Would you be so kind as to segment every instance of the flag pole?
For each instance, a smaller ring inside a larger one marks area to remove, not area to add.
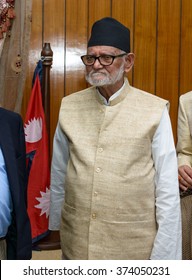
[[[52,66],[53,56],[53,52],[51,48],[50,43],[44,43],[41,53],[41,58],[43,67],[42,80],[42,101],[45,115],[47,131],[48,135],[49,147],[49,152],[50,150],[50,70]],[[60,249],[60,242],[59,231],[51,231],[48,236],[45,237],[36,244],[37,245],[36,247],[40,250],[55,250]],[[50,151],[48,155],[51,155]]]
[[[49,151],[50,149],[50,70],[52,65],[53,57],[53,52],[51,48],[50,43],[44,43],[43,50],[42,48],[41,54],[41,58],[43,66],[42,85],[42,101],[45,114],[47,130],[49,143]]]

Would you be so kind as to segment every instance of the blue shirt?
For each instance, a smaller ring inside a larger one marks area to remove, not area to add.
[[[8,229],[9,226],[11,222],[11,221],[12,201],[11,196],[7,174],[6,170],[5,163],[1,148],[0,149],[0,237],[2,237],[6,236]]]

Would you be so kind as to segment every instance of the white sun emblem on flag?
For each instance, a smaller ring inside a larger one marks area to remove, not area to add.
[[[34,116],[34,118],[28,121],[28,123],[25,123],[24,128],[25,134],[25,138],[26,142],[33,143],[37,142],[38,141],[42,138],[42,118],[35,118]]]
[[[36,197],[36,201],[37,199],[40,203],[37,205],[35,205],[35,208],[41,209],[40,217],[41,216],[44,214],[46,214],[46,218],[48,218],[49,214],[50,202],[50,188],[49,190],[46,186],[46,192],[44,192],[40,191],[41,197]]]

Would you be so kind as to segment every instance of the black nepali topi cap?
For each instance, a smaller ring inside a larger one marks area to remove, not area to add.
[[[111,46],[122,50],[129,54],[130,50],[130,30],[125,26],[115,19],[110,17],[106,17],[102,19],[97,21],[93,24],[90,38],[88,42],[88,47],[104,45],[107,46]]]

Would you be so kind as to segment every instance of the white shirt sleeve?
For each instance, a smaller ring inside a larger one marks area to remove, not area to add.
[[[181,217],[180,202],[178,180],[178,171],[177,160],[170,119],[167,109],[165,109],[162,116],[160,123],[156,132],[153,139],[152,146],[152,153],[155,167],[156,171],[155,182],[156,188],[155,192],[156,196],[156,218],[158,229],[153,248],[151,255],[151,260],[166,260],[178,260],[182,259],[182,251],[181,246],[182,242],[181,225]]]
[[[51,191],[50,198],[50,208],[49,225],[49,229],[52,230],[60,230],[61,212],[62,206],[64,199],[65,192],[64,187],[66,173],[69,156],[69,146],[67,137],[64,134],[61,129],[60,125],[58,124],[55,131],[53,147],[53,154],[51,168],[51,176],[50,193]]]

